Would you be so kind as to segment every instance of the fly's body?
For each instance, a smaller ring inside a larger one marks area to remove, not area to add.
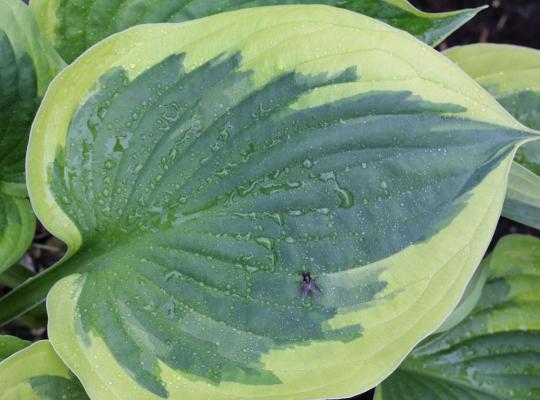
[[[311,277],[310,272],[303,272],[302,274],[303,280],[301,285],[302,299],[303,299],[311,293],[311,294],[316,295],[320,294],[321,292],[314,279]]]

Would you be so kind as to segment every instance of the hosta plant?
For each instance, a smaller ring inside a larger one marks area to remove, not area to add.
[[[24,184],[24,162],[29,130],[40,100],[53,76],[63,67],[64,63],[48,42],[39,33],[37,24],[31,12],[21,1],[1,1],[0,6],[0,219],[0,274],[21,257],[32,239],[34,232],[35,221]]]
[[[486,7],[481,7],[453,12],[432,14],[419,11],[406,0],[237,0],[190,0],[152,0],[143,2],[139,0],[107,1],[91,0],[81,1],[59,0],[32,0],[30,4],[42,31],[66,61],[71,62],[84,51],[101,39],[135,25],[146,23],[169,22],[182,22],[223,12],[252,7],[294,4],[309,4],[318,3],[343,8],[376,18],[412,34],[428,44],[436,45]]]
[[[3,381],[0,395],[0,399],[49,400],[57,399],[80,400],[89,399],[77,379],[61,360],[47,341],[40,341],[18,351],[20,347],[13,347],[13,354],[0,364],[0,371]],[[0,350],[4,341],[12,337],[0,337]]]
[[[70,246],[71,258],[56,269],[66,275],[48,294],[49,334],[54,347],[93,397],[178,397],[187,392],[201,398],[294,398],[343,396],[366,390],[388,373],[418,340],[438,325],[454,305],[488,242],[504,196],[504,179],[516,145],[531,138],[532,133],[514,121],[501,107],[445,58],[401,32],[356,14],[325,7],[291,7],[238,11],[180,25],[145,25],[117,35],[90,50],[62,73],[50,87],[34,125],[29,152],[29,190],[41,222]],[[298,291],[300,272],[310,270],[323,293],[315,298],[302,299]],[[459,83],[463,94],[443,88]],[[225,28],[231,40],[221,41]],[[381,69],[381,65],[392,65],[392,72]]]
[[[524,124],[535,129],[540,129],[540,51],[522,47],[506,45],[480,44],[449,49],[445,54],[478,81],[482,86],[492,93],[503,106],[517,119]],[[510,173],[509,185],[507,197],[503,211],[503,215],[540,230],[540,142],[536,141],[525,145],[520,148]]]
[[[534,399],[540,396],[540,296],[540,239],[528,236],[511,235],[501,240],[492,254],[479,267],[485,278],[478,286],[478,296],[472,296],[474,304],[470,313],[448,330],[430,338],[418,345],[394,373],[377,388],[375,400],[430,399]]]
[[[5,198],[0,204],[3,208],[1,231],[5,231],[0,244],[0,273],[11,265],[21,256],[31,239],[33,231],[33,215],[28,203],[24,186],[11,183],[9,177],[19,182],[22,178],[24,154],[29,128],[41,97],[49,81],[65,64],[53,49],[53,44],[67,61],[71,61],[93,44],[111,34],[137,24],[152,22],[176,22],[241,8],[280,4],[290,4],[291,0],[270,0],[214,2],[202,0],[187,3],[175,0],[142,3],[134,0],[125,1],[121,3],[91,2],[73,2],[49,0],[32,0],[31,6],[35,16],[18,0],[2,0],[0,5],[2,17],[0,27],[7,35],[6,46],[9,40],[14,43],[14,55],[8,47],[3,58],[4,82],[0,95],[5,106],[3,119],[7,120],[3,135],[7,170],[2,179],[9,183],[2,188]],[[446,13],[432,14],[419,11],[405,0],[349,0],[329,0],[322,3],[360,12],[406,30],[427,43],[435,45],[479,12],[483,7]],[[29,60],[21,58],[21,54],[30,55]],[[37,300],[42,300],[42,296],[37,296]],[[4,281],[0,275],[0,282]]]
[[[12,354],[0,364],[0,376],[10,377],[8,397],[116,399],[305,399],[346,397],[371,389],[392,372],[417,343],[436,330],[455,329],[475,305],[487,276],[475,271],[490,240],[505,199],[507,178],[518,146],[536,140],[539,133],[515,120],[492,96],[447,58],[405,32],[351,10],[360,11],[410,31],[434,45],[476,10],[439,16],[422,14],[403,1],[327,2],[350,10],[319,5],[288,5],[220,11],[286,2],[230,2],[223,8],[205,0],[146,9],[140,2],[110,3],[34,2],[33,7],[44,35],[70,61],[107,34],[141,22],[180,20],[217,14],[183,23],[139,25],[92,45],[51,82],[32,126],[26,166],[28,192],[36,215],[49,231],[69,245],[68,254],[59,264],[0,299],[0,322],[7,322],[47,298],[49,339]],[[100,30],[95,23],[106,15],[119,17]],[[468,284],[470,289],[448,320]]]

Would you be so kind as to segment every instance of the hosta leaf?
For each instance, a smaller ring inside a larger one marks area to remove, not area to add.
[[[536,399],[540,397],[540,240],[530,236],[511,235],[501,240],[489,259],[489,276],[479,301],[470,315],[458,325],[443,334],[431,337],[418,346],[392,375],[378,387],[375,400],[442,399],[481,400],[524,399]]]
[[[23,62],[23,66],[16,66],[25,70],[33,70],[37,84],[37,91],[38,95],[42,95],[46,89],[50,81],[65,64],[50,44],[41,34],[33,14],[30,10],[23,2],[15,0],[0,0],[0,31],[8,38],[17,62],[18,63]],[[2,69],[7,68],[8,64],[4,64],[4,58],[2,58]],[[24,73],[27,71],[17,72],[11,72],[15,75]],[[2,89],[5,90],[13,89],[8,87]],[[5,45],[2,44],[3,51]]]
[[[5,270],[0,276],[0,286],[12,289],[19,287],[25,282],[29,281],[35,274],[20,264],[14,264]],[[42,328],[47,326],[47,316],[45,304],[42,303],[30,310],[31,307],[26,307],[27,304],[25,299],[22,311],[30,311],[22,315],[17,320],[17,324],[21,324],[31,328]],[[21,309],[13,310],[17,316],[21,314]],[[4,310],[5,313],[8,310]]]
[[[477,44],[449,49],[445,54],[480,83],[485,88],[494,95],[501,104],[517,119],[524,124],[535,129],[540,129],[540,51],[532,49],[510,45],[488,44]],[[507,217],[536,228],[540,230],[540,142],[531,142],[521,147],[516,156],[516,161],[533,173],[526,171],[518,165],[514,164],[510,174],[509,189],[502,214]]]
[[[317,3],[341,7],[376,18],[409,32],[429,44],[436,45],[476,15],[483,7],[436,14],[422,12],[416,9],[406,0],[245,0],[190,0],[153,0],[149,1],[131,0],[33,0],[31,4],[42,30],[55,46],[64,59],[71,62],[85,50],[105,37],[135,25],[160,22],[180,22],[224,12],[250,7],[292,4],[308,4]]]
[[[50,87],[33,126],[29,150],[29,191],[39,218],[51,232],[69,244],[71,258],[52,271],[67,276],[55,285],[48,297],[49,335],[58,352],[96,398],[180,398],[188,393],[191,399],[299,399],[336,397],[361,392],[379,382],[421,338],[433,331],[454,307],[487,246],[502,207],[506,178],[516,145],[537,135],[512,119],[495,100],[444,57],[407,34],[359,14],[323,6],[284,6],[236,11],[182,24],[159,24],[136,27],[100,43],[61,73]],[[300,291],[301,273],[309,269],[322,293],[302,299]]]
[[[514,162],[510,171],[507,193],[503,209],[503,215],[514,220],[536,228],[540,230],[540,176],[527,169],[519,164]]]
[[[460,300],[457,306],[447,318],[441,326],[437,329],[435,333],[438,333],[446,331],[454,327],[469,315],[477,303],[481,295],[489,273],[489,257],[483,260],[468,283],[463,295]]]
[[[61,399],[72,400],[85,400],[89,398],[77,379],[56,354],[48,341],[39,341],[13,355],[0,364],[0,375],[3,379],[0,394],[0,400],[57,400]]]
[[[15,353],[31,344],[29,341],[23,340],[13,336],[5,335],[0,335],[0,361],[1,361]]]
[[[0,272],[4,271],[17,261],[27,249],[34,235],[35,219],[30,203],[27,198],[21,198],[5,194],[0,191]]]
[[[0,275],[0,285],[7,287],[12,289],[20,285],[30,278],[34,275],[30,270],[19,264],[14,264]]]
[[[17,0],[0,0],[0,273],[20,258],[31,240],[34,232],[34,219],[24,186],[24,161],[30,127],[41,97],[49,82],[63,64],[56,52],[40,35],[34,16],[27,6]]]

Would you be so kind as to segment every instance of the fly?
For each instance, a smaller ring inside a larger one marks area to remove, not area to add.
[[[317,295],[321,293],[321,291],[315,282],[315,280],[311,277],[310,272],[302,272],[303,281],[302,281],[301,285],[301,289],[302,299],[303,299],[310,294]]]

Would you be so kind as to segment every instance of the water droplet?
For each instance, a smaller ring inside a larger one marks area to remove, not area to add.
[[[319,175],[319,179],[324,182],[333,181],[335,181],[335,176],[334,172],[330,171],[331,172],[324,172],[320,174]]]
[[[229,175],[229,169],[226,167],[220,170],[215,172],[215,175],[219,177],[224,177],[228,175]]]
[[[348,189],[341,186],[337,180],[335,175],[333,171],[328,172],[324,172],[319,175],[319,179],[325,182],[334,182],[334,189],[337,191],[339,199],[339,204],[341,208],[350,208],[354,203],[354,197],[352,192]]]
[[[341,208],[351,208],[354,203],[354,198],[352,192],[348,189],[337,186],[336,190],[338,191],[338,195],[340,202],[339,204]]]
[[[237,192],[241,197],[245,197],[246,196],[253,191],[259,181],[260,180],[255,180],[246,186],[242,186],[238,187]]]
[[[269,184],[261,186],[260,191],[265,194],[271,194],[277,191],[284,190],[291,190],[300,188],[303,184],[300,182],[287,182],[285,183],[281,183]]]
[[[104,163],[104,167],[107,169],[111,169],[115,166],[115,162],[112,160],[106,160]]]
[[[93,119],[91,117],[87,122],[87,126],[93,138],[95,138],[97,134],[97,127],[95,121],[91,120]]]
[[[260,236],[255,238],[255,242],[268,250],[272,250],[275,244],[274,239],[267,237]]]
[[[180,272],[176,271],[172,271],[165,275],[165,280],[168,281],[174,278],[178,278],[182,276],[182,274]]]

